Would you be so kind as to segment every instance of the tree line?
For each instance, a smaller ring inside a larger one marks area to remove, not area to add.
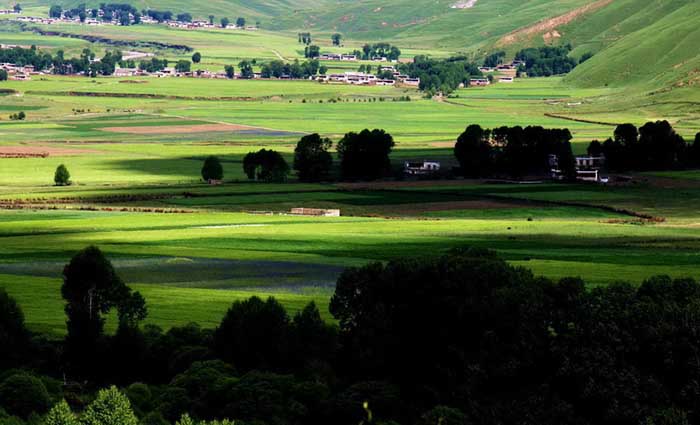
[[[621,124],[615,128],[613,136],[602,143],[596,140],[592,141],[587,150],[591,156],[605,156],[607,168],[613,171],[628,171],[669,170],[698,167],[700,166],[700,132],[696,135],[692,144],[687,142],[676,132],[668,121],[660,121],[648,122],[638,128],[632,124]]]
[[[296,171],[301,182],[319,182],[332,180],[333,157],[330,151],[333,145],[332,141],[317,134],[311,134],[301,138],[294,151],[293,166],[290,167],[283,155],[277,151],[264,149],[246,154],[242,162],[244,172],[249,179],[271,183],[277,183],[286,181],[292,169]],[[337,142],[336,149],[340,165],[340,178],[345,181],[372,180],[387,177],[392,174],[391,162],[389,157],[394,145],[393,136],[380,129],[364,129],[358,133],[354,132],[347,133]],[[224,177],[224,171],[219,158],[215,156],[205,158],[201,173],[203,181],[221,181]]]
[[[454,148],[454,154],[459,163],[461,174],[466,177],[479,178],[501,175],[518,178],[528,175],[548,175],[554,164],[560,169],[564,177],[573,181],[576,176],[575,160],[571,145],[572,133],[567,129],[546,129],[540,126],[510,127],[505,126],[493,129],[483,129],[479,124],[469,125],[458,138]]]
[[[252,298],[234,302],[214,330],[190,324],[165,331],[153,325],[139,325],[146,313],[144,299],[125,285],[101,250],[91,246],[78,253],[65,268],[62,292],[66,305],[68,333],[64,340],[52,340],[26,330],[21,307],[0,288],[0,345],[14,349],[0,351],[0,421],[6,424],[192,424],[225,418],[247,425],[304,424],[393,424],[420,425],[523,424],[686,424],[698,422],[700,365],[696,358],[700,348],[700,284],[692,278],[651,277],[637,286],[625,283],[589,288],[581,278],[548,279],[509,264],[490,251],[462,247],[445,253],[348,268],[339,276],[329,309],[336,322],[326,323],[313,302],[291,316],[274,298]],[[104,319],[111,310],[117,310],[118,328],[113,336],[103,332]]]

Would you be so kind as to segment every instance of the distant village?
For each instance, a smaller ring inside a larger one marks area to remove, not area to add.
[[[244,18],[238,18],[234,23],[227,18],[222,18],[216,23],[212,15],[209,20],[193,20],[190,14],[186,13],[175,15],[169,11],[156,11],[146,10],[139,12],[134,8],[127,9],[122,4],[109,4],[97,9],[84,8],[64,10],[58,6],[52,6],[49,13],[49,17],[20,16],[14,21],[47,25],[71,23],[98,26],[113,25],[159,24],[180,29],[223,29],[257,31],[258,25],[247,25]],[[21,9],[18,11],[8,10],[0,12],[7,14],[12,13],[21,14]]]

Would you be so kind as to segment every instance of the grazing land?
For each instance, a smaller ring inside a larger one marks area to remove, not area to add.
[[[454,141],[467,125],[475,123],[487,128],[534,125],[571,130],[574,153],[584,154],[589,141],[609,138],[617,124],[667,119],[688,142],[700,131],[700,98],[692,72],[698,61],[686,46],[662,57],[664,70],[650,69],[640,38],[661,48],[674,39],[667,28],[674,21],[690,46],[698,35],[690,23],[698,5],[684,1],[639,8],[641,1],[595,2],[576,0],[515,2],[510,0],[469,2],[470,8],[450,7],[456,2],[363,2],[338,8],[335,2],[273,2],[264,6],[221,0],[191,7],[196,18],[239,13],[261,22],[260,30],[182,30],[160,25],[21,25],[4,16],[0,21],[3,44],[32,45],[53,52],[60,48],[70,57],[84,50],[134,49],[173,61],[190,59],[193,51],[202,53],[201,69],[220,72],[226,66],[255,58],[259,65],[273,60],[303,60],[305,46],[297,42],[298,30],[312,31],[323,53],[348,53],[368,42],[388,41],[401,47],[403,58],[424,55],[440,58],[456,55],[476,56],[499,47],[511,54],[524,47],[573,42],[572,56],[596,53],[566,77],[518,78],[514,83],[458,89],[447,97],[428,98],[416,88],[325,84],[309,81],[34,75],[30,80],[0,82],[0,284],[21,302],[31,328],[61,335],[65,326],[59,291],[62,267],[75,252],[91,244],[100,245],[129,284],[143,293],[149,305],[149,322],[167,327],[193,321],[213,327],[233,300],[256,294],[274,294],[294,313],[309,300],[316,300],[330,321],[326,306],[341,269],[374,261],[442,253],[465,245],[496,249],[509,261],[551,277],[582,275],[593,286],[625,279],[636,283],[653,274],[698,275],[700,184],[696,170],[638,174],[629,185],[499,184],[462,180],[380,182],[368,184],[301,184],[293,178],[286,184],[248,183],[242,168],[243,156],[262,148],[278,150],[290,163],[299,137],[316,132],[337,142],[346,132],[381,127],[397,142],[390,161],[398,176],[405,161],[438,160],[446,170],[457,165],[453,155]],[[220,158],[225,175],[221,187],[201,183],[202,161],[211,154]],[[284,214],[296,207],[341,209],[340,218],[301,217]],[[73,186],[53,187],[53,172],[62,163],[70,170]],[[355,71],[358,66],[377,63],[320,61],[331,72]],[[27,15],[46,16],[49,7],[39,0],[24,8]],[[156,47],[142,42],[165,42],[190,47],[192,51]],[[344,33],[342,46],[332,46],[330,35],[338,30]],[[180,2],[162,1],[157,6],[180,11]],[[26,113],[25,120],[8,119],[19,111]],[[85,36],[100,36],[101,42],[87,41]],[[646,28],[640,23],[659,20]]]

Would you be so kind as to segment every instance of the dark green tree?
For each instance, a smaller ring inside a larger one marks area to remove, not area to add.
[[[222,165],[218,157],[214,156],[210,156],[205,159],[201,172],[202,177],[204,181],[217,180],[222,180],[224,175]]]
[[[70,174],[67,168],[64,164],[60,164],[57,168],[55,172],[54,178],[54,182],[56,186],[66,186],[71,184]]]
[[[278,152],[273,150],[261,149],[260,151],[248,153],[243,160],[243,170],[249,179],[261,181],[269,183],[278,183],[286,181],[290,170],[286,161],[282,155]]]
[[[226,65],[224,69],[227,77],[229,79],[233,79],[235,76],[235,69],[233,65]]]
[[[389,156],[394,146],[393,137],[383,130],[377,129],[371,130],[365,129],[359,133],[349,132],[338,142],[337,149],[341,164],[341,172],[343,180],[373,180],[388,176],[391,172],[391,164]]]
[[[298,173],[299,180],[303,182],[316,182],[326,180],[329,178],[333,160],[331,153],[329,151],[332,145],[331,139],[326,138],[322,138],[319,134],[315,133],[301,138],[295,149],[294,162],[293,167]]]
[[[462,174],[466,177],[477,178],[486,177],[490,175],[494,172],[493,165],[494,156],[490,138],[490,131],[482,129],[479,125],[474,124],[467,127],[465,131],[458,137],[454,150],[454,154],[459,163]]]
[[[76,254],[64,268],[61,293],[66,303],[65,310],[67,318],[66,354],[71,370],[82,375],[91,375],[99,372],[99,355],[104,324],[104,315],[114,308],[118,308],[118,316],[125,321],[133,321],[146,316],[144,299],[137,293],[133,293],[118,276],[111,263],[97,247],[91,246]]]
[[[6,70],[2,69],[0,71],[0,81],[7,81],[8,79],[8,73]]]
[[[242,17],[238,17],[236,21],[236,27],[240,28],[244,28],[246,25],[246,19]]]
[[[51,400],[46,388],[40,379],[26,373],[18,373],[10,376],[0,383],[0,405],[5,408],[8,413],[26,419],[33,413],[41,415],[47,412],[51,406]]]
[[[7,370],[20,365],[25,358],[26,353],[29,346],[29,333],[25,327],[24,314],[14,298],[10,297],[4,288],[0,288],[0,346],[9,348],[0,350],[0,370]]]
[[[174,69],[178,72],[182,73],[186,73],[191,71],[191,62],[187,60],[179,60],[176,64]]]
[[[340,46],[342,39],[342,35],[338,33],[334,33],[331,37],[332,43],[335,46]]]
[[[192,57],[192,62],[195,63],[200,63],[201,61],[202,56],[201,55],[199,52],[195,52]]]
[[[50,7],[49,12],[49,17],[54,18],[61,18],[63,11],[62,7],[59,5],[54,5]]]
[[[289,318],[285,310],[276,299],[271,297],[264,301],[257,297],[252,297],[247,300],[234,302],[215,331],[214,336],[214,344],[217,354],[225,361],[244,371],[263,368],[268,370],[283,369],[288,363],[288,340],[290,327]]]
[[[209,22],[210,25],[214,25],[215,17],[214,15],[210,15],[208,16]]]
[[[228,18],[224,17],[225,18],[221,18],[220,23],[221,27],[223,28],[227,28],[230,22],[230,20]]]
[[[255,77],[252,65],[252,63],[244,60],[240,62],[238,66],[240,71],[241,78],[246,79],[251,79]]]

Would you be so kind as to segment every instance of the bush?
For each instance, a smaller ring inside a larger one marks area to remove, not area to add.
[[[210,156],[205,159],[201,172],[202,177],[204,181],[215,180],[222,180],[224,175],[223,172],[223,168],[219,159],[215,156]]]
[[[40,379],[24,373],[19,373],[10,376],[0,384],[0,402],[5,409],[10,414],[25,418],[34,413],[42,414],[47,412],[50,406],[50,397],[46,388]]]
[[[70,177],[70,173],[65,165],[61,164],[56,169],[54,177],[54,181],[56,186],[66,186],[71,184]]]
[[[68,405],[65,400],[63,400],[52,408],[47,415],[45,421],[45,425],[78,425],[78,421]]]

